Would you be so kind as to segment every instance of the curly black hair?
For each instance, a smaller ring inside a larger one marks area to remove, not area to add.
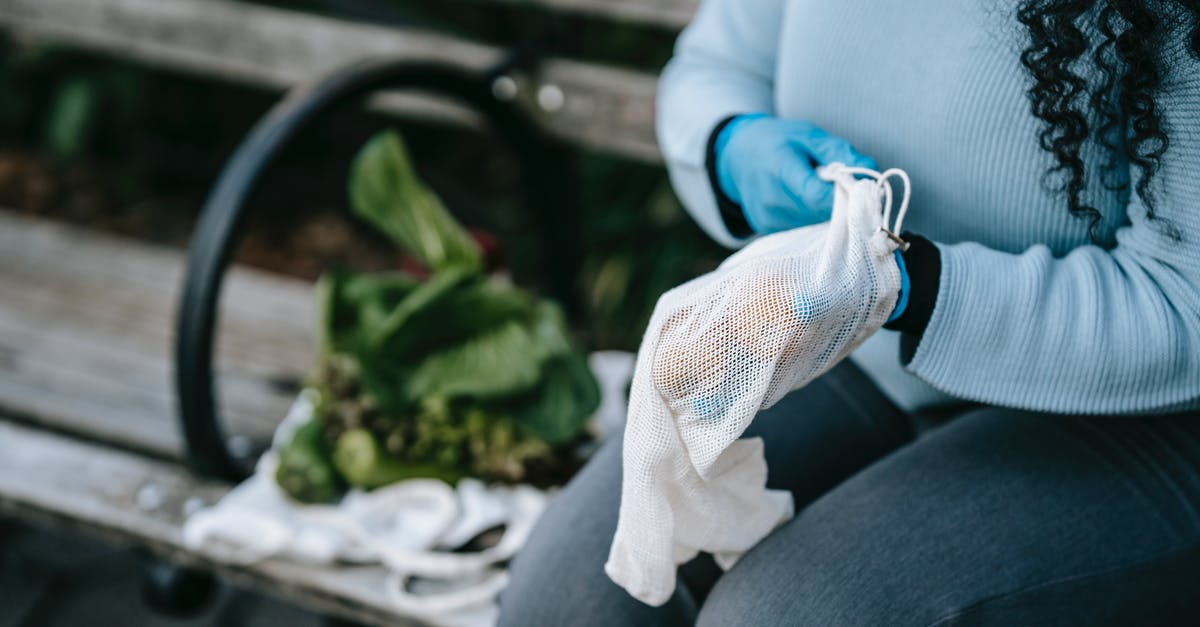
[[[1020,60],[1035,81],[1028,91],[1033,114],[1044,123],[1038,139],[1042,148],[1053,155],[1057,162],[1046,175],[1067,175],[1059,190],[1066,193],[1070,214],[1089,220],[1089,236],[1098,242],[1096,228],[1101,218],[1099,211],[1085,201],[1085,170],[1079,148],[1095,133],[1095,138],[1111,151],[1102,179],[1107,188],[1118,191],[1124,187],[1111,179],[1122,155],[1140,170],[1135,189],[1146,205],[1148,220],[1157,219],[1150,185],[1169,143],[1155,97],[1169,59],[1160,58],[1159,50],[1171,28],[1189,27],[1189,52],[1200,59],[1200,0],[1022,0],[1017,10],[1017,19],[1028,31],[1029,43]],[[1090,52],[1092,69],[1101,81],[1089,81],[1080,70],[1080,59]],[[1084,106],[1091,107],[1100,123],[1098,129],[1090,129]],[[1171,224],[1163,224],[1165,234],[1178,242],[1180,234]],[[1099,41],[1093,41],[1085,31],[1099,35]]]

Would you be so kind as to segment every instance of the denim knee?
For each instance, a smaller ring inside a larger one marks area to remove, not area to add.
[[[636,601],[609,579],[603,568],[616,527],[621,481],[620,439],[605,445],[555,499],[537,524],[526,544],[510,566],[510,583],[501,596],[499,625],[521,627],[660,625],[691,625],[696,613],[695,604],[684,590],[661,608],[653,608]]]

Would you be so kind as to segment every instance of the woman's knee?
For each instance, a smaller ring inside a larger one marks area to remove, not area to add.
[[[749,552],[718,582],[701,611],[699,625],[748,624],[945,624],[979,615],[983,609],[1017,623],[1057,624],[1055,615],[1089,616],[1095,604],[1083,594],[1055,596],[1055,613],[1028,595],[1016,595],[1013,591],[1048,590],[1048,582],[1071,581],[1085,586],[1069,588],[1113,600],[1121,593],[1098,585],[1091,573],[1118,573],[1179,545],[1181,538],[1149,501],[1145,490],[1095,448],[1100,436],[1086,436],[1091,423],[1011,412],[981,411],[963,417],[852,477],[811,505]],[[1120,607],[1157,607],[1176,598],[1161,584],[1153,590],[1123,594]],[[1109,422],[1093,428],[1113,429]]]
[[[900,618],[913,615],[913,608],[904,608],[919,592],[898,590],[913,574],[899,572],[901,561],[890,564],[894,569],[881,573],[877,564],[865,563],[863,558],[873,561],[867,550],[860,552],[849,546],[855,539],[835,531],[812,528],[798,520],[779,530],[748,553],[718,581],[700,611],[697,626],[743,625],[862,625],[913,624]]]
[[[619,438],[606,444],[553,501],[510,566],[510,583],[501,596],[499,624],[526,627],[569,625],[662,625],[690,623],[696,609],[684,595],[678,595],[662,608],[651,608],[633,599],[608,578],[603,568],[616,527],[621,485],[621,445]]]
[[[747,430],[745,437],[763,437],[769,470],[768,487],[792,491],[798,508],[806,505],[864,467],[911,440],[914,428],[911,419],[891,402],[854,364],[847,360],[806,386],[789,394],[773,407],[760,413]]]

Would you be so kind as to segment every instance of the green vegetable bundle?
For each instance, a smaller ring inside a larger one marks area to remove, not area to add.
[[[598,389],[581,352],[570,337],[563,313],[555,304],[485,274],[480,248],[417,176],[399,135],[388,131],[371,139],[356,158],[351,168],[350,195],[354,211],[422,261],[432,274],[423,281],[402,273],[327,272],[318,284],[319,324],[319,362],[311,382],[319,397],[313,422],[299,428],[290,444],[281,451],[277,481],[293,497],[306,502],[331,501],[347,485],[370,489],[410,477],[436,477],[452,482],[466,475],[501,481],[561,482],[575,467],[574,453],[586,419],[598,403]]]

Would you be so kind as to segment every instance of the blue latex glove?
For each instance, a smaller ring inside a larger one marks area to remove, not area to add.
[[[895,250],[894,255],[900,272],[901,282],[900,296],[894,309],[885,323],[889,323],[900,317],[906,310],[910,292],[910,279],[903,256],[900,250]]]
[[[875,161],[857,152],[847,141],[829,134],[811,123],[777,118],[763,114],[747,114],[735,118],[722,129],[714,143],[716,174],[722,192],[742,207],[748,223],[756,233],[768,233],[815,224],[830,219],[833,200],[833,184],[820,179],[814,171],[817,166],[839,161],[847,165],[877,169]]]

